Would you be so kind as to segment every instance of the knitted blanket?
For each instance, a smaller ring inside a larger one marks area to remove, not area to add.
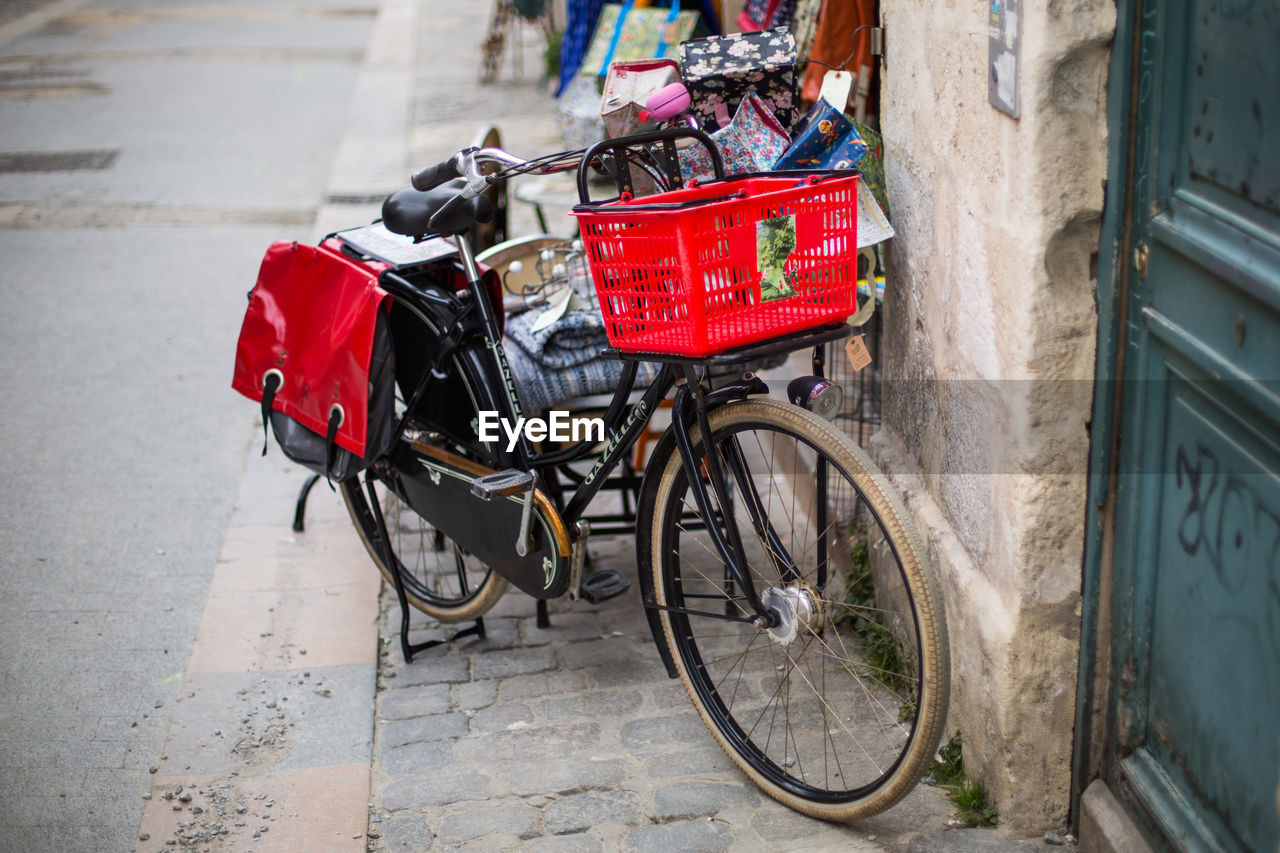
[[[600,357],[608,343],[599,309],[592,305],[568,311],[555,322],[542,329],[533,330],[542,312],[529,311],[508,318],[505,330],[505,349],[524,411],[528,415],[541,413],[574,398],[613,392],[622,378],[623,361]],[[641,363],[636,384],[642,389],[656,376],[657,366],[651,363]]]

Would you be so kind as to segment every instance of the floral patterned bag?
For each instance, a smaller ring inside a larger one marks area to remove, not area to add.
[[[712,133],[711,138],[721,153],[726,175],[768,171],[789,145],[789,136],[774,116],[768,105],[752,90],[740,102],[732,120],[728,125]],[[709,153],[700,145],[693,145],[679,151],[681,170],[686,181],[695,179],[708,180],[715,176]]]
[[[747,93],[754,90],[768,107],[784,129],[789,129],[793,119],[797,59],[795,43],[788,28],[780,27],[752,33],[739,33],[684,42],[680,48],[681,74],[692,100],[693,112],[703,130],[711,132],[724,125],[735,112]]]

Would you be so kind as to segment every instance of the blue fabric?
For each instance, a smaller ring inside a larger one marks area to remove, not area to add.
[[[504,344],[523,411],[530,416],[546,411],[573,398],[614,392],[620,381],[624,364],[621,360],[600,358],[608,343],[599,309],[592,306],[570,311],[550,326],[536,331],[532,329],[542,312],[530,311],[509,318],[506,324]],[[637,377],[638,387],[644,388],[656,377],[657,367],[653,363],[642,362]]]
[[[701,0],[700,5],[700,9],[703,23],[707,30],[707,35],[723,35],[723,30],[716,12],[713,0]]]
[[[869,150],[851,120],[824,99],[820,99],[795,128],[790,146],[774,164],[773,169],[851,169]]]
[[[673,2],[666,22],[670,24],[676,21],[680,8],[678,2]],[[659,44],[658,50],[656,58],[664,58],[668,47],[665,37]]]
[[[601,67],[606,72],[612,62],[619,41],[623,30],[623,23],[634,4],[633,0],[625,0],[618,14],[617,26],[616,26],[610,43]]]
[[[589,46],[602,8],[607,0],[567,0],[567,19],[561,46],[559,83],[556,93],[557,98],[561,95],[568,83],[578,72]]]

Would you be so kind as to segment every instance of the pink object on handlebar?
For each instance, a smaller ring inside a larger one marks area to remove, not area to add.
[[[689,92],[682,83],[676,82],[655,91],[646,101],[646,109],[641,111],[638,117],[642,122],[651,119],[658,121],[664,121],[674,118],[688,110],[691,102]]]

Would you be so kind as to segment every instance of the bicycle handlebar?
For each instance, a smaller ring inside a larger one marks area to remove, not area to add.
[[[491,183],[519,174],[560,172],[576,168],[580,202],[589,204],[586,184],[587,172],[596,161],[604,162],[603,154],[609,152],[616,161],[626,161],[629,148],[662,145],[667,162],[665,168],[675,187],[682,186],[675,146],[676,140],[688,138],[700,143],[708,150],[715,176],[722,180],[725,174],[719,151],[712,140],[700,130],[685,128],[671,128],[601,141],[584,150],[566,151],[526,161],[498,148],[465,148],[440,163],[415,173],[410,178],[414,189],[425,192],[461,176],[467,184],[435,212],[428,224],[433,230],[447,221],[463,203],[481,195]],[[624,165],[611,170],[620,193],[629,193],[631,189],[629,168]],[[486,165],[499,167],[486,173],[481,168]]]
[[[455,178],[462,176],[460,163],[467,155],[477,149],[471,148],[459,152],[448,159],[434,166],[428,167],[412,175],[410,181],[414,189],[421,191],[427,191]]]

